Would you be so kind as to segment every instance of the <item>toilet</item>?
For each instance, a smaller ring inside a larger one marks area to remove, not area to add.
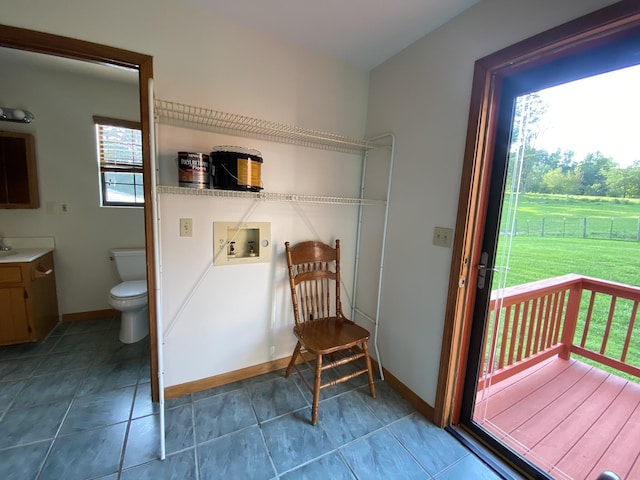
[[[112,249],[110,253],[116,267],[119,277],[122,282],[111,289],[108,301],[111,307],[121,312],[121,324],[119,336],[120,341],[127,344],[138,342],[148,335],[146,264],[145,250],[141,248],[131,248],[129,249]]]

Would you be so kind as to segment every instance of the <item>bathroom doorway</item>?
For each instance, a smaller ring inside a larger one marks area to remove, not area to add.
[[[145,204],[143,218],[145,235],[144,240],[147,256],[147,267],[150,335],[149,340],[149,362],[152,396],[156,401],[159,395],[157,374],[158,368],[156,335],[155,282],[155,267],[153,247],[153,227],[151,210],[150,133],[151,126],[149,100],[150,80],[152,76],[152,58],[146,55],[68,38],[12,27],[0,25],[0,48],[14,50],[10,53],[16,54],[20,51],[25,51],[43,54],[51,61],[64,57],[65,61],[73,60],[77,68],[90,65],[99,65],[113,72],[127,68],[137,81],[138,104],[143,140],[143,171]],[[76,232],[78,236],[82,236],[82,229],[91,229],[100,225],[94,225],[88,224],[65,226]],[[58,202],[56,197],[50,204],[45,203],[40,208],[46,212],[47,207],[62,209],[62,201]],[[60,109],[60,123],[64,124],[65,109]],[[77,187],[82,189],[84,185],[82,181]],[[92,186],[97,189],[97,178]],[[69,154],[74,154],[71,147]]]

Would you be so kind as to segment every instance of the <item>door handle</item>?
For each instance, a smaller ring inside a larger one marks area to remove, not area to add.
[[[477,288],[482,289],[485,287],[487,271],[496,271],[496,269],[492,267],[487,267],[488,257],[488,252],[482,252],[480,262],[477,267],[478,269]]]
[[[493,267],[487,266],[488,260],[488,252],[482,252],[480,262],[477,266],[478,270],[477,287],[479,289],[483,289],[486,283],[486,276],[488,271],[497,272],[501,271],[506,272],[510,271],[508,266]]]

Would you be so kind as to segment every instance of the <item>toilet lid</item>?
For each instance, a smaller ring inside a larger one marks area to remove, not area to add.
[[[146,295],[147,291],[147,284],[146,280],[137,280],[133,281],[126,281],[119,284],[112,288],[110,293],[113,297],[128,298],[137,297]]]

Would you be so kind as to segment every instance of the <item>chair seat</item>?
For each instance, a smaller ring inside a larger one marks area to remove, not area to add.
[[[368,340],[370,333],[364,328],[345,318],[331,317],[306,322],[298,326],[294,327],[294,333],[308,351],[317,354],[326,354],[349,348]]]

